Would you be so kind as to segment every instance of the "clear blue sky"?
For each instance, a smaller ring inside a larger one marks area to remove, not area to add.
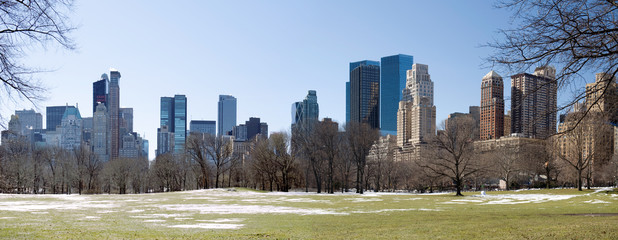
[[[491,69],[482,67],[482,58],[491,53],[490,49],[478,47],[497,36],[496,29],[508,27],[510,13],[493,7],[494,1],[319,1],[77,1],[70,19],[79,27],[72,35],[78,46],[77,51],[32,48],[29,56],[23,59],[25,63],[53,71],[36,75],[49,90],[46,99],[33,108],[44,114],[46,106],[77,104],[83,117],[92,116],[92,83],[112,67],[118,69],[122,75],[120,82],[121,106],[134,108],[134,130],[150,141],[150,155],[153,159],[156,146],[156,129],[159,124],[159,100],[161,96],[187,95],[189,120],[216,120],[218,95],[229,94],[238,98],[238,124],[256,116],[268,123],[270,132],[288,130],[291,122],[290,109],[293,102],[302,100],[310,89],[316,90],[320,107],[320,118],[329,117],[341,123],[345,120],[345,83],[349,78],[348,62],[367,59],[379,61],[381,57],[400,53],[413,55],[416,63],[428,64],[431,77],[435,84],[435,101],[438,123],[454,112],[467,112],[470,105],[480,105],[480,79]],[[32,108],[31,103],[21,102],[14,107],[3,110],[3,116],[9,116],[15,109]],[[510,96],[510,73],[499,72],[505,79],[505,97]]]

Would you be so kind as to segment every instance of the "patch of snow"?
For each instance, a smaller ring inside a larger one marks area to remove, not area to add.
[[[202,214],[274,214],[288,214],[311,215],[346,215],[346,213],[342,213],[321,209],[308,209],[276,206],[264,205],[249,205],[227,204],[223,205],[215,204],[176,204],[174,205],[161,205],[160,208],[171,211],[182,211],[199,212]]]
[[[139,209],[135,209],[127,212],[132,213],[136,213],[143,212],[146,210]]]
[[[539,194],[505,194],[501,195],[487,195],[483,197],[489,201],[481,204],[511,204],[532,203],[539,203],[543,202],[552,201],[566,200],[578,196],[576,195],[561,195]]]
[[[31,214],[47,214],[50,212],[31,212]]]
[[[190,220],[195,218],[173,218],[176,220]]]
[[[167,227],[178,228],[193,228],[212,229],[236,229],[240,228],[244,226],[244,224],[225,224],[205,223],[198,223],[200,224],[186,225],[175,225],[169,226]]]
[[[596,199],[593,200],[585,201],[584,201],[585,203],[596,204],[606,204],[611,202],[609,202]]]
[[[205,222],[222,223],[235,223],[244,221],[244,219],[239,219],[236,218],[232,219],[223,219],[205,220],[197,220],[195,221],[201,222]]]
[[[100,217],[96,216],[86,216],[85,219],[89,219],[93,220],[100,219]]]
[[[13,219],[16,217],[0,217],[0,220],[7,219]]]
[[[144,222],[164,222],[167,220],[157,219],[148,219],[146,220],[142,221]]]
[[[113,213],[118,211],[104,210],[102,211],[98,211],[96,212],[100,214]]]
[[[356,203],[363,202],[370,202],[383,201],[382,199],[376,198],[367,198],[369,199],[361,198],[346,198],[343,200],[354,202],[358,202]]]
[[[370,211],[353,211],[350,213],[382,213],[386,212],[405,211],[440,211],[442,210],[434,209],[426,209],[423,208],[419,209],[385,209]]]

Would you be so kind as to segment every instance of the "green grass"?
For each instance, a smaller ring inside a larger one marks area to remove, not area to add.
[[[100,195],[70,196],[0,195],[0,238],[14,238],[31,239],[35,238],[108,239],[126,238],[227,239],[325,239],[555,239],[618,239],[618,193],[590,190],[580,192],[571,189],[489,192],[483,197],[476,193],[465,193],[466,197],[457,197],[450,195],[375,194],[358,195],[352,194],[335,194],[267,193],[246,189],[229,190],[214,190],[136,195]],[[176,228],[175,225],[197,225],[208,224],[242,224],[239,229]],[[550,200],[528,201],[534,197],[544,198],[566,196],[564,200]],[[286,212],[284,213],[268,213],[267,208]],[[311,214],[317,211],[327,214]],[[56,206],[52,210],[45,206]],[[226,208],[227,212],[216,212]],[[491,204],[487,203],[511,203],[507,204]]]

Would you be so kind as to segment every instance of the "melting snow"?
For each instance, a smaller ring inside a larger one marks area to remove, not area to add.
[[[198,223],[200,224],[186,225],[173,225],[168,227],[177,228],[193,228],[212,229],[237,229],[244,226],[244,224],[224,224],[206,223]]]
[[[301,208],[287,207],[264,205],[249,205],[227,204],[223,205],[217,204],[176,204],[172,205],[161,205],[160,208],[171,211],[182,211],[199,212],[202,214],[269,214],[274,213],[308,215],[322,215],[326,214],[339,215],[343,215],[348,214],[322,209],[305,209]]]
[[[598,204],[602,204],[611,203],[609,202],[596,199],[593,200],[585,201],[584,201],[585,203]]]

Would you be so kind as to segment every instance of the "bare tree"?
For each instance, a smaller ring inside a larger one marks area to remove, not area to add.
[[[609,91],[613,77],[618,73],[618,42],[615,37],[618,30],[618,18],[616,18],[618,3],[612,0],[554,0],[550,1],[540,0],[504,0],[497,6],[514,12],[512,28],[500,30],[502,37],[486,45],[496,50],[487,60],[490,65],[496,64],[506,67],[509,72],[522,72],[533,67],[551,65],[557,65],[561,67],[556,77],[557,86],[564,87],[572,84],[574,80],[582,77],[582,73],[599,72],[612,77],[596,82],[595,90],[602,96],[616,94]],[[586,92],[580,92],[561,108],[565,109],[586,97]],[[593,105],[589,104],[580,118],[568,131],[576,127],[591,109]],[[613,116],[617,116],[615,107]]]
[[[208,159],[207,148],[205,139],[211,137],[204,134],[192,133],[187,140],[187,145],[188,153],[192,160],[196,162],[199,167],[200,173],[198,181],[198,186],[204,189],[208,188],[209,168]]]
[[[274,161],[275,164],[279,170],[281,176],[282,188],[281,190],[287,193],[291,186],[290,182],[291,174],[295,165],[295,158],[288,152],[289,140],[289,136],[285,133],[272,133],[269,138],[272,146]]]
[[[366,161],[372,146],[379,136],[378,130],[372,128],[366,123],[349,122],[345,127],[345,135],[349,143],[350,148],[353,161],[356,166],[356,189],[357,193],[363,193],[365,173]]]
[[[32,0],[28,1],[0,1],[0,11],[2,15],[0,19],[0,80],[3,86],[4,94],[1,95],[13,100],[15,92],[18,97],[33,101],[41,99],[44,89],[37,81],[32,78],[32,74],[38,71],[36,68],[30,67],[20,62],[19,59],[24,56],[28,47],[38,44],[44,47],[50,42],[57,44],[65,49],[73,49],[74,45],[69,35],[74,28],[69,23],[66,13],[72,9],[72,0]]]
[[[208,157],[212,162],[215,168],[215,187],[219,188],[219,181],[221,176],[226,170],[232,160],[233,154],[233,142],[228,138],[221,136],[205,135],[204,141],[205,143],[204,145],[205,151]]]
[[[470,117],[465,117],[447,126],[443,121],[440,128],[444,131],[439,131],[438,135],[431,142],[429,147],[432,154],[426,157],[425,161],[419,163],[423,168],[432,173],[443,176],[450,179],[455,185],[457,196],[463,196],[461,192],[467,177],[482,169],[480,162],[474,153],[473,144],[473,139],[475,131],[475,125],[474,120]]]
[[[326,191],[331,194],[334,193],[334,166],[336,159],[339,156],[338,149],[339,151],[338,144],[341,138],[341,136],[338,131],[338,123],[328,120],[317,122],[315,132],[317,139],[321,145],[317,145],[321,153],[321,157],[325,158],[326,162]]]

